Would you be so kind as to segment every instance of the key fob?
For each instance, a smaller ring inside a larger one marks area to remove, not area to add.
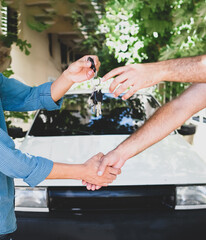
[[[98,103],[97,98],[97,91],[94,91],[91,97],[92,100],[94,105],[97,105],[97,101]]]
[[[102,102],[103,98],[103,93],[102,95],[101,88],[96,94],[96,98],[98,102]]]
[[[91,62],[91,64],[92,64],[90,68],[94,71],[95,74],[96,70],[96,69],[94,61],[91,57],[87,57],[89,58],[87,60]]]

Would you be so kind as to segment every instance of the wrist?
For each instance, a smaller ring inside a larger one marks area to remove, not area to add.
[[[140,152],[138,147],[138,146],[142,145],[136,140],[135,141],[135,145],[134,143],[134,139],[131,139],[133,135],[132,134],[129,138],[116,147],[117,148],[112,151],[115,151],[116,155],[120,157],[119,158],[122,162],[126,162],[126,161],[134,156],[138,153]]]
[[[159,81],[158,83],[165,81],[168,81],[169,80],[168,77],[170,74],[168,65],[169,61],[168,59],[167,61],[163,61],[155,63],[156,65],[156,71],[157,69],[156,76],[158,77]]]
[[[64,70],[63,74],[62,74],[64,78],[68,83],[69,85],[73,85],[75,83],[72,79],[71,74],[68,69],[68,68],[65,70]]]
[[[125,149],[123,145],[121,144],[118,146],[112,151],[116,157],[117,157],[119,162],[126,162],[130,157],[128,155],[128,151],[125,151]]]
[[[75,179],[79,180],[83,180],[85,178],[86,168],[85,164],[79,164],[77,165],[76,165],[78,169],[76,173],[76,175]]]
[[[151,64],[151,68],[152,68],[150,72],[152,73],[153,77],[154,80],[153,85],[158,84],[163,81],[165,80],[166,71],[165,70],[167,69],[164,69],[164,64],[163,66],[162,62],[158,62],[154,63],[148,63]]]

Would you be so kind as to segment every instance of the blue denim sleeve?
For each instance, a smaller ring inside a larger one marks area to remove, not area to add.
[[[62,99],[55,103],[51,97],[51,84],[53,83],[45,83],[37,87],[30,87],[12,78],[7,78],[0,74],[0,95],[2,102],[3,109],[9,111],[31,111],[39,109],[44,109],[51,110],[60,109],[62,103]]]
[[[23,179],[26,183],[33,187],[37,185],[47,177],[51,171],[53,167],[53,162],[45,158],[41,157],[34,156],[27,154],[22,153],[20,150],[15,149],[15,145],[13,141],[7,134],[7,133],[0,129],[0,172],[1,172],[8,176],[12,178],[19,178]]]

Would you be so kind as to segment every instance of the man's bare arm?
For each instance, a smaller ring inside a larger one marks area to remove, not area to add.
[[[163,106],[139,129],[123,142],[115,149],[110,152],[103,157],[99,169],[98,175],[101,175],[103,173],[106,166],[111,166],[115,167],[120,168],[124,165],[125,161],[143,151],[152,145],[161,140],[174,130],[185,122],[189,118],[195,113],[206,107],[206,83],[193,84],[190,88],[189,88],[181,95],[177,98]]]
[[[110,86],[110,92],[113,92],[116,97],[127,90],[129,86],[131,88],[128,92],[124,94],[123,99],[127,99],[140,89],[149,87],[157,84],[162,81],[184,82],[201,83],[206,83],[206,55],[202,55],[202,56],[174,59],[160,62],[139,64],[132,64],[121,67],[114,69],[108,73],[104,77],[104,82],[111,78],[115,77]]]
[[[161,70],[162,69],[164,73],[160,81],[168,81],[181,82],[202,83],[206,83],[206,55],[202,55],[202,56],[191,57],[183,58],[176,59],[159,62],[159,70]]]
[[[116,175],[121,173],[122,172],[118,169],[117,169],[110,167],[107,168],[103,176],[99,177],[98,177],[96,173],[103,155],[102,153],[98,153],[98,154],[89,159],[88,161],[83,164],[70,164],[58,163],[54,163],[53,168],[49,175],[48,175],[47,179],[71,179],[84,180],[92,183],[97,185],[106,186],[110,183],[116,179]]]

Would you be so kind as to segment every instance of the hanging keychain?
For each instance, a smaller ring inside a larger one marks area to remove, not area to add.
[[[90,56],[87,60],[91,62],[91,69],[93,70],[95,74],[93,78],[92,77],[91,81],[93,88],[93,90],[91,96],[89,98],[88,102],[91,107],[93,107],[93,111],[96,115],[97,117],[102,114],[101,110],[101,106],[103,98],[103,93],[102,95],[100,84],[101,86],[101,79],[99,79],[99,83],[97,84],[96,85],[94,80],[97,76],[97,73],[94,61]]]

